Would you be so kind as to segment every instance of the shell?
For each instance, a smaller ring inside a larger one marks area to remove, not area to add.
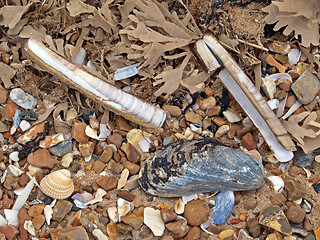
[[[73,193],[74,189],[74,184],[71,178],[71,174],[68,170],[64,169],[62,169],[53,172],[43,178],[40,183],[41,190],[47,195],[53,198],[58,199],[65,199],[67,198]]]
[[[232,191],[224,191],[217,194],[217,195],[214,200],[215,201],[215,205],[214,206],[211,210],[211,212],[213,212],[211,216],[212,219],[214,224],[221,224],[227,222],[228,219],[231,214],[232,210],[234,206],[235,199],[234,194]]]
[[[174,143],[162,149],[152,158],[146,161],[142,167],[139,176],[139,184],[145,191],[153,195],[164,197],[175,197],[220,190],[225,191],[240,191],[260,188],[264,182],[264,173],[263,166],[254,158],[241,151],[227,147],[212,139],[203,139],[199,140],[183,141]]]

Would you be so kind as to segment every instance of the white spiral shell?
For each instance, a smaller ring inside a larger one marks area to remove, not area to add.
[[[62,169],[53,172],[43,178],[40,183],[41,190],[47,195],[53,198],[58,199],[65,199],[67,198],[73,193],[74,189],[74,184],[71,178],[71,174],[68,170],[64,169]]]

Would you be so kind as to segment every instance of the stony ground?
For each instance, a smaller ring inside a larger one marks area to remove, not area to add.
[[[39,2],[0,1],[1,50],[0,123],[0,181],[0,239],[187,239],[258,239],[277,240],[320,239],[320,161],[318,148],[320,144],[319,71],[319,48],[295,38],[293,34],[286,35],[263,22],[266,15],[261,9],[269,4],[261,1],[214,1],[207,3],[200,1],[164,1],[158,5],[151,1],[71,1],[66,3],[52,0]],[[138,184],[138,174],[145,161],[152,158],[162,148],[176,141],[211,138],[227,146],[246,152],[263,165],[265,184],[257,190],[224,193],[212,192],[174,198],[159,197],[148,194]],[[82,92],[73,89],[30,61],[22,50],[21,42],[31,36],[41,41],[70,61],[81,46],[87,51],[86,59],[96,66],[94,74],[166,111],[169,117],[163,127],[157,130],[140,126],[106,109]],[[261,92],[279,118],[297,146],[294,157],[290,162],[281,163],[273,155],[260,133],[214,72],[209,76],[187,47],[198,38],[200,33],[208,30],[216,35]],[[145,64],[134,77],[115,82],[112,75],[117,69],[137,62]],[[151,45],[159,42],[160,35],[170,40],[157,48],[162,53],[146,52]],[[190,36],[182,40],[177,35],[178,25],[190,30]],[[166,17],[155,19],[149,10],[161,10]],[[177,44],[177,48],[169,49],[167,42]],[[172,26],[166,22],[173,19],[178,18]],[[144,53],[137,50],[140,45],[146,48]],[[143,35],[145,29],[149,31],[149,36]],[[169,34],[169,26],[176,30]],[[196,75],[199,81],[194,83]]]

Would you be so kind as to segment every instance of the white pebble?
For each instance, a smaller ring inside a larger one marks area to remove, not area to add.
[[[182,200],[181,198],[177,200],[175,204],[175,213],[178,214],[182,214],[184,213],[185,205],[185,201],[184,203],[183,198]]]
[[[16,151],[9,154],[9,159],[15,162],[18,162],[19,160],[19,156],[18,158],[19,153],[20,152]]]
[[[73,160],[73,155],[72,153],[68,153],[62,157],[61,163],[63,167],[68,168],[72,162]]]
[[[98,240],[109,240],[109,237],[104,234],[101,230],[97,228],[98,229],[94,229],[92,232],[92,233],[96,238]]]
[[[267,177],[267,179],[275,191],[279,192],[280,191],[284,188],[284,182],[282,178],[278,176],[271,176]]]
[[[19,126],[22,131],[24,131],[28,130],[31,126],[31,125],[28,121],[24,120],[21,121]]]
[[[227,120],[228,121],[231,123],[239,122],[241,120],[239,116],[234,112],[230,110],[225,110],[227,111],[223,111],[223,114],[224,116]]]
[[[112,222],[117,223],[119,219],[118,214],[117,207],[110,207],[107,209],[108,215],[109,217]]]

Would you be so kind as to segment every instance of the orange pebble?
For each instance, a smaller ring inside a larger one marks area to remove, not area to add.
[[[238,218],[234,218],[236,219],[231,219],[230,222],[232,224],[238,224],[241,220]]]
[[[280,73],[284,73],[286,69],[286,67],[282,65],[276,60],[274,58],[271,54],[269,54],[266,59],[266,62],[271,66],[273,66],[277,68]]]
[[[241,213],[239,217],[239,218],[241,221],[245,221],[247,216],[247,213]]]
[[[92,164],[90,164],[92,163],[89,164],[84,168],[88,171],[92,169]]]

